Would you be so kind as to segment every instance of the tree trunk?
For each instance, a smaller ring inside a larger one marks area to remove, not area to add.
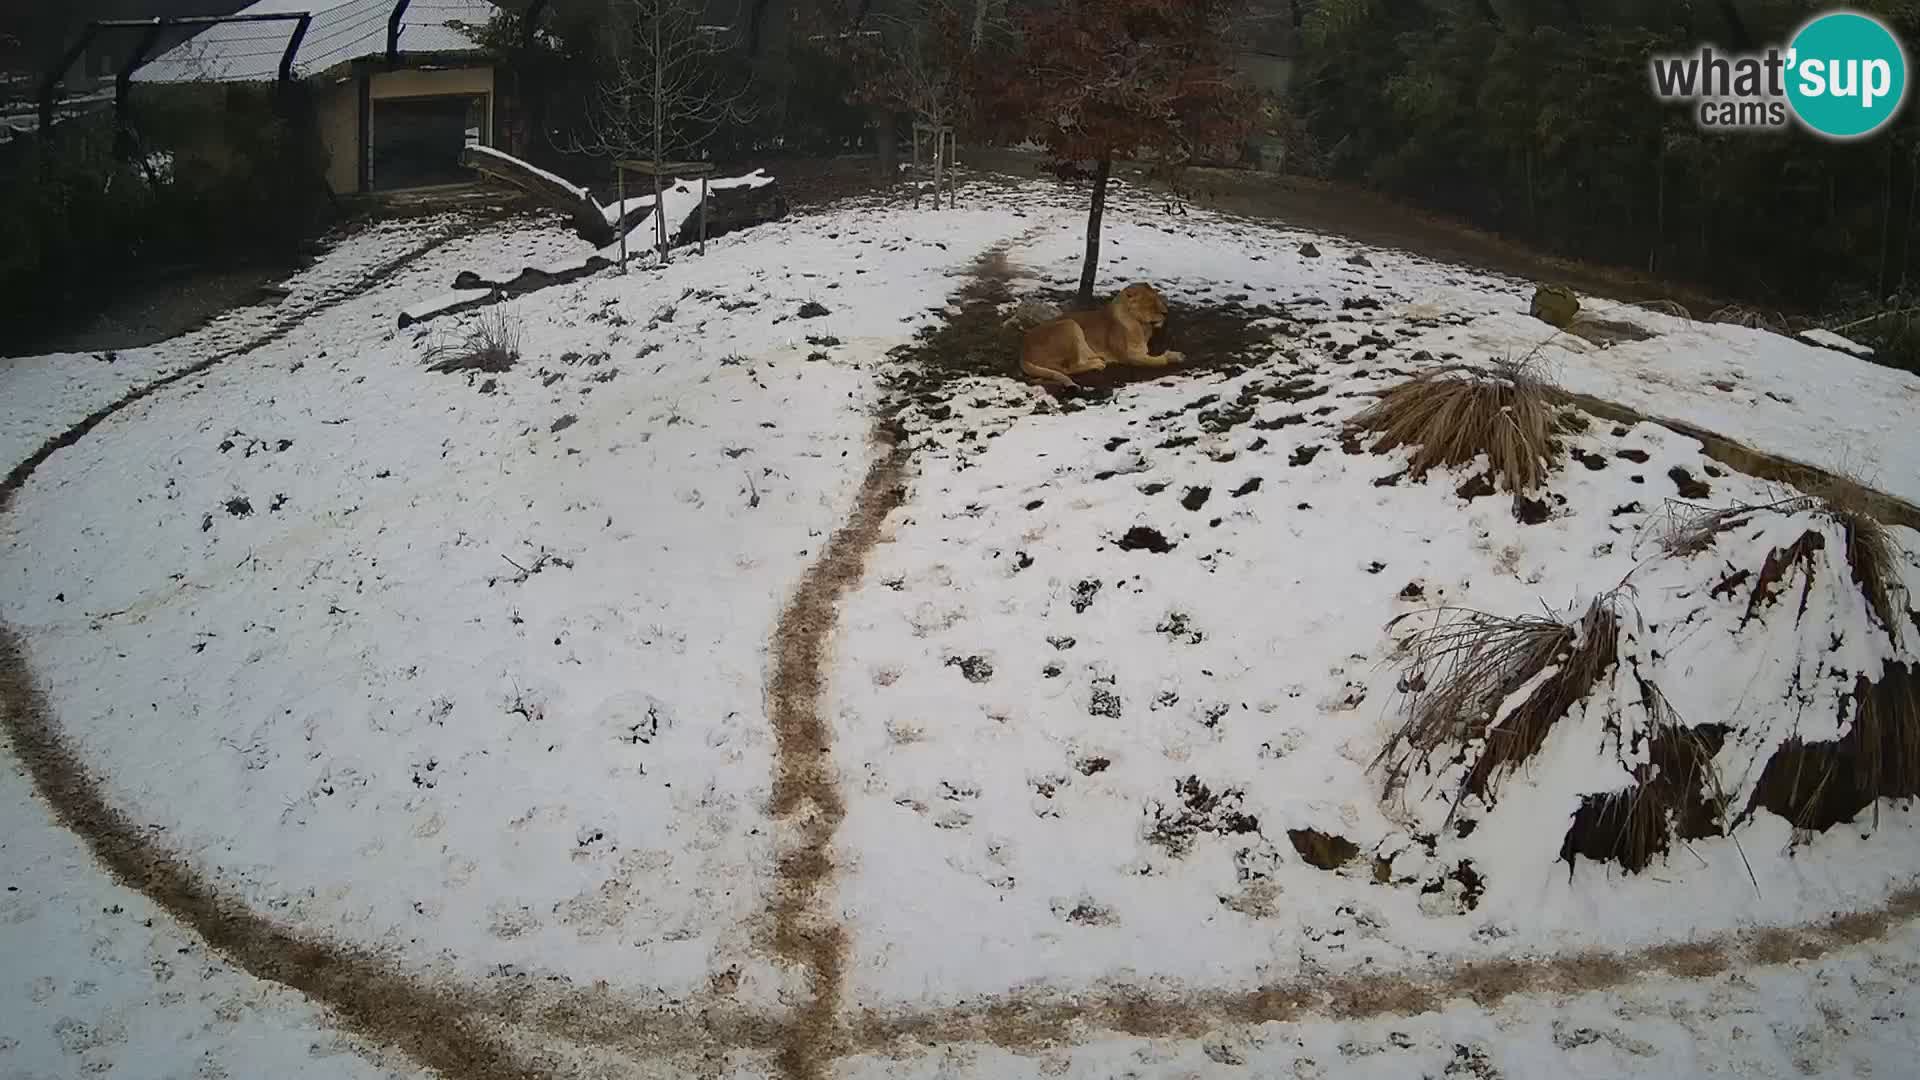
[[[944,155],[944,138],[938,116],[933,119],[933,131],[934,151],[932,175],[933,179],[933,207],[936,211],[941,208]]]
[[[972,27],[971,42],[973,50],[978,50],[982,43],[988,19],[990,8],[998,6],[999,0],[974,0],[975,7]]]
[[[1733,0],[1716,0],[1719,9],[1728,26],[1732,49],[1743,52],[1752,51],[1754,47],[1752,34],[1747,27]]]
[[[1912,206],[1906,197],[1913,188],[1907,173],[1911,166],[1905,154],[1900,151],[1897,140],[1889,138],[1887,145],[1885,188],[1883,199],[1883,215],[1882,246],[1878,297],[1885,300],[1899,289],[1900,272],[1906,258],[1905,243],[1911,220]]]
[[[655,222],[658,262],[662,266],[667,262],[668,236],[664,221],[664,209],[661,174],[665,163],[663,127],[663,69],[664,65],[661,52],[661,15],[656,7],[653,20],[653,156],[654,196],[653,216]]]
[[[890,189],[898,178],[898,153],[895,117],[891,110],[876,107],[871,113],[874,124],[878,175],[877,180],[881,187]]]
[[[1087,231],[1085,256],[1082,275],[1076,300],[1082,307],[1092,305],[1097,273],[1103,212],[1112,163],[1110,155],[1100,159],[1096,166]]]
[[[1656,156],[1656,215],[1654,243],[1649,256],[1648,269],[1649,273],[1657,273],[1659,268],[1659,255],[1664,242],[1664,232],[1666,220],[1666,173],[1665,146],[1663,142]]]

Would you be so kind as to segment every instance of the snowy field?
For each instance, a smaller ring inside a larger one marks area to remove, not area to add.
[[[822,673],[833,777],[843,801],[820,911],[845,933],[840,971],[798,970],[774,947],[788,823],[769,807],[781,750],[768,723],[769,646],[784,604],[855,503],[901,346],[945,322],[983,254],[1003,253],[1017,294],[1077,277],[1082,208],[1070,191],[979,185],[949,211],[854,205],[729,235],[663,269],[605,272],[507,302],[522,354],[510,371],[433,373],[428,355],[500,308],[395,328],[470,269],[490,279],[593,254],[556,220],[428,218],[358,232],[287,283],[293,296],[140,351],[0,359],[0,460],[7,468],[128,390],[210,358],[231,356],[118,412],[35,470],[0,523],[0,602],[67,746],[158,851],[289,932],[375,956],[497,1019],[531,1075],[795,1075],[750,1018],[788,1026],[832,978],[841,1028],[828,1074],[849,1077],[1903,1075],[1920,1043],[1903,1001],[1914,983],[1916,820],[1896,801],[1810,838],[1763,810],[1734,834],[1680,845],[1642,873],[1558,856],[1580,796],[1620,789],[1643,759],[1598,750],[1616,730],[1601,701],[1568,717],[1533,762],[1462,820],[1441,796],[1444,768],[1386,800],[1374,764],[1400,716],[1391,619],[1447,603],[1511,615],[1570,610],[1630,580],[1650,671],[1685,722],[1737,728],[1716,759],[1739,807],[1782,741],[1840,735],[1845,715],[1784,700],[1771,688],[1871,680],[1920,649],[1920,622],[1886,634],[1834,558],[1811,562],[1800,610],[1703,592],[1825,522],[1787,513],[1683,559],[1659,554],[1672,503],[1769,503],[1787,492],[1727,469],[1658,423],[1586,425],[1526,521],[1505,493],[1473,495],[1474,466],[1406,477],[1406,452],[1370,454],[1341,431],[1382,390],[1434,361],[1533,354],[1559,384],[1920,499],[1920,378],[1776,335],[1592,303],[1652,335],[1602,348],[1527,317],[1528,284],[1306,233],[1119,196],[1110,208],[1102,289],[1150,279],[1178,303],[1264,305],[1271,344],[1249,365],[1135,383],[1070,408],[1012,377],[964,377],[905,408],[906,494],[840,608]],[[15,767],[0,778],[0,1076],[419,1076],[423,1063],[291,989],[252,975],[93,862]],[[1563,974],[1482,994],[1446,973],[1572,954],[1617,957],[1590,981]],[[643,1032],[561,1021],[537,1005],[577,991]],[[1397,1009],[1390,989],[1412,978],[1452,988]],[[1816,929],[1837,913],[1884,910],[1869,931]],[[1354,854],[1322,869],[1312,837],[1338,837]],[[1761,927],[1815,927],[1770,953]]]

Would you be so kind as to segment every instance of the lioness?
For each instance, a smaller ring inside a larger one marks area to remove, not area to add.
[[[1148,343],[1154,331],[1166,322],[1168,307],[1164,297],[1149,284],[1140,283],[1127,286],[1107,304],[1094,310],[1073,312],[1033,327],[1024,333],[1021,364],[1023,372],[1048,384],[1065,388],[1077,388],[1071,374],[1101,370],[1109,364],[1140,366],[1162,366],[1183,361],[1184,355],[1171,349],[1158,355],[1148,353]]]

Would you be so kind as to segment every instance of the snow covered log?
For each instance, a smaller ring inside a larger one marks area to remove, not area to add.
[[[520,188],[540,198],[569,215],[576,230],[583,239],[598,246],[611,242],[617,235],[598,204],[587,190],[517,158],[485,146],[467,146],[462,151],[462,164],[480,173]]]

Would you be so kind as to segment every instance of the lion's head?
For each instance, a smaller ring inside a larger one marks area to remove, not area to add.
[[[1163,295],[1150,284],[1138,283],[1124,288],[1116,298],[1128,315],[1149,329],[1157,329],[1167,321],[1168,306]]]

